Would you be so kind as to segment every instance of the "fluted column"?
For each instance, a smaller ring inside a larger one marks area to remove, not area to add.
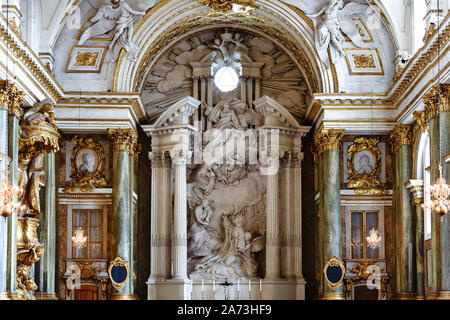
[[[292,219],[294,215],[292,206],[293,202],[292,195],[294,194],[291,190],[292,181],[291,180],[292,173],[291,166],[291,154],[287,152],[281,160],[280,172],[281,190],[280,194],[281,196],[281,202],[280,206],[281,216],[281,274],[282,278],[291,278],[294,274],[294,264],[295,262],[294,257],[292,236],[293,224],[294,224]]]
[[[170,159],[166,153],[151,153],[150,158],[152,165],[151,209],[151,259],[150,263],[151,267],[150,279],[166,279],[170,277],[171,263],[171,244],[170,239],[171,217],[171,166]]]
[[[172,160],[174,164],[175,172],[174,201],[174,221],[173,244],[173,248],[174,252],[173,257],[173,270],[172,279],[187,279],[187,208],[186,185],[186,165],[192,155],[192,151],[178,150],[174,150],[170,152]]]
[[[422,205],[424,201],[423,190],[423,180],[410,180],[404,185],[412,192],[413,197],[412,201],[415,206],[416,216],[416,281],[417,285],[416,296],[416,300],[421,300],[425,299],[425,290],[424,267],[424,213],[421,205]]]
[[[320,196],[320,219],[320,230],[321,260],[323,264],[330,259],[334,257],[342,259],[342,251],[341,242],[342,232],[340,208],[340,149],[345,130],[326,129],[316,132],[315,139],[315,144],[320,155],[319,166],[321,166],[319,179],[322,181],[322,188]],[[319,299],[328,300],[344,300],[342,284],[334,292],[326,283],[323,272],[321,272],[321,284],[319,292]],[[322,271],[325,265],[322,265],[318,267]]]
[[[8,142],[3,145],[8,147],[4,150],[10,158],[8,176],[8,180],[11,185],[16,185],[18,182],[18,160],[19,146],[18,142],[19,134],[19,120],[23,114],[22,105],[25,95],[17,86],[12,83],[5,80],[0,80],[0,86],[1,104],[0,109],[4,105],[3,115],[7,116],[7,126],[1,134],[6,138]],[[16,214],[12,214],[5,220],[7,232],[5,232],[6,242],[6,247],[0,246],[6,249],[5,252],[6,256],[0,253],[0,259],[6,258],[1,264],[5,263],[5,273],[1,277],[5,276],[4,289],[0,279],[0,299],[6,298],[11,300],[16,296],[17,260],[17,233],[18,223]],[[5,141],[1,141],[2,146]],[[3,121],[0,123],[3,127]]]
[[[416,285],[415,255],[416,245],[414,228],[413,209],[410,195],[405,185],[412,176],[412,128],[408,125],[398,124],[390,134],[390,140],[394,161],[394,178],[393,189],[395,201],[393,205],[393,219],[395,232],[394,235],[394,254],[395,258],[394,265],[394,299],[415,299]]]
[[[133,177],[130,177],[130,154],[134,153],[137,136],[136,132],[131,129],[108,129],[108,135],[113,143],[113,195],[112,218],[112,259],[119,257],[127,261],[131,271],[131,266],[133,261],[132,252],[133,241],[132,226],[132,205],[131,200],[133,191],[130,187],[130,181]],[[134,299],[133,275],[130,274],[124,287],[118,292],[111,295],[112,299]]]
[[[292,232],[292,238],[293,258],[294,262],[293,269],[293,277],[298,281],[305,281],[302,272],[302,171],[301,173],[302,168],[301,163],[303,160],[303,153],[293,153],[291,165],[292,181],[291,179],[292,187],[292,194],[291,221],[293,229]]]

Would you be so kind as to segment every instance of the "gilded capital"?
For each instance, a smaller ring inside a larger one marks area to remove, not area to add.
[[[440,96],[439,93],[439,86],[437,85],[432,87],[423,97],[423,101],[425,105],[425,109],[426,119],[431,119],[429,118],[437,117],[439,112],[439,96],[440,98],[440,111],[450,111],[450,84],[440,84]]]
[[[13,82],[6,80],[0,80],[0,99],[1,105],[8,108],[8,113],[15,115],[19,118],[23,115],[23,111],[22,107],[25,96],[25,93],[18,88]],[[4,104],[7,103],[7,106]]]
[[[390,135],[390,141],[392,152],[396,152],[402,144],[403,145],[411,145],[413,141],[412,129],[411,125],[402,124],[398,124],[393,130]]]
[[[329,150],[340,150],[340,149],[344,135],[345,130],[341,129],[322,129],[316,133],[314,140],[315,140],[315,146],[319,156],[323,152]]]
[[[108,137],[112,140],[113,144],[113,150],[127,151],[132,154],[135,152],[135,146],[137,142],[137,134],[134,130],[130,129],[108,129]]]
[[[426,112],[424,111],[416,111],[413,113],[413,117],[416,124],[419,129],[423,132],[427,132],[428,130],[426,122]]]

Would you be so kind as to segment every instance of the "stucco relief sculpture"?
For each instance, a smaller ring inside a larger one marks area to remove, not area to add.
[[[266,95],[271,97],[288,109],[294,116],[301,117],[305,114],[306,106],[306,88],[300,73],[291,60],[283,53],[269,40],[257,37],[244,32],[233,32],[225,30],[224,32],[207,32],[193,37],[178,44],[156,64],[148,79],[144,89],[143,98],[147,111],[155,117],[159,115],[174,102],[193,94],[193,79],[199,75],[194,75],[192,64],[199,64],[203,66],[211,66],[208,76],[212,76],[221,66],[230,66],[238,72],[243,64],[262,63],[260,80],[261,90],[261,96]],[[217,90],[213,90],[212,99],[212,106],[228,96],[222,94]],[[232,92],[235,98],[241,99],[239,88]]]
[[[352,16],[357,16],[365,13],[368,8],[367,4],[341,0],[329,0],[328,4],[324,4],[318,12],[306,15],[314,20],[315,27],[315,39],[316,49],[322,62],[329,67],[330,65],[330,60],[328,56],[328,48],[330,49],[331,63],[336,64],[340,58],[345,56],[343,49],[345,38],[343,33],[358,47],[365,47],[364,43],[356,25],[352,22]],[[302,3],[305,1],[295,1],[291,0],[286,1],[282,1],[298,7],[303,10],[310,9],[309,5]]]
[[[136,10],[130,5],[130,1],[120,0],[90,0],[89,2],[93,7],[99,9],[91,21],[92,25],[87,28],[82,34],[79,41],[79,45],[85,43],[89,38],[106,34],[113,31],[114,36],[112,41],[109,46],[112,62],[116,61],[122,48],[124,48],[128,54],[128,58],[134,62],[136,59],[137,47],[132,38],[136,21],[136,17],[141,17],[145,14],[145,10]],[[147,9],[155,5],[156,1],[140,1],[141,6],[146,4],[145,8]]]
[[[236,139],[245,140],[247,130],[251,125],[258,126],[262,124],[262,116],[239,100],[233,97],[221,101],[214,107],[207,109],[207,116],[213,124],[203,135],[204,163],[193,168],[187,187],[189,209],[188,246],[188,266],[191,279],[230,279],[251,278],[256,276],[259,264],[256,255],[265,247],[265,206],[264,202],[265,184],[259,171],[259,164],[250,162],[246,158],[246,148],[244,142],[243,149],[237,151],[234,147]]]

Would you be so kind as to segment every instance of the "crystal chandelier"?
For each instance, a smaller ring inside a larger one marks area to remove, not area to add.
[[[9,185],[7,177],[7,171],[5,167],[4,176],[0,183],[0,215],[6,218],[13,213],[16,213],[25,210],[25,205],[23,205],[17,200],[20,196],[22,194],[23,190],[16,185]]]
[[[366,237],[368,247],[372,248],[370,249],[375,249],[379,247],[380,247],[382,239],[383,238],[379,237],[377,232],[373,227],[372,230],[369,231],[369,235],[370,236]]]
[[[72,238],[72,243],[74,247],[78,248],[82,248],[86,247],[87,238],[84,234],[84,230],[80,228],[81,229],[79,229],[75,231],[75,235]]]
[[[437,214],[442,217],[447,214],[450,202],[447,198],[449,197],[450,193],[450,189],[445,180],[442,176],[442,167],[440,164],[439,168],[440,176],[434,185],[430,186],[430,190],[432,198],[432,202],[427,205],[427,208],[433,211]]]

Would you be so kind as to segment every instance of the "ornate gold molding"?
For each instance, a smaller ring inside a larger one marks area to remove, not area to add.
[[[347,163],[349,178],[349,183],[347,184],[347,188],[352,189],[356,189],[354,193],[361,194],[386,195],[389,193],[388,192],[381,182],[379,177],[380,175],[382,164],[382,155],[377,146],[379,142],[379,138],[376,137],[372,138],[367,138],[361,137],[354,140],[352,145],[348,148]],[[366,163],[364,168],[360,169],[361,173],[355,167],[355,160],[357,159],[357,155],[366,151],[366,155],[362,155],[359,159],[367,156],[367,161],[371,162],[369,156],[372,156],[374,161],[374,167],[371,167],[370,163]]]
[[[118,256],[113,261],[112,260],[108,269],[109,279],[110,279],[113,286],[117,291],[119,291],[125,286],[127,281],[129,277],[130,270],[129,269],[128,262],[123,259],[122,257]],[[114,280],[112,276],[112,268],[117,266],[118,267],[125,267],[127,272],[125,280],[123,282],[119,283],[115,281]]]
[[[341,284],[343,280],[345,273],[345,267],[343,261],[339,258],[335,257],[331,257],[325,264],[323,271],[325,280],[327,285],[331,290],[335,291]],[[331,282],[328,278],[327,271],[329,267],[339,267],[341,270],[341,275],[340,279],[336,282]]]
[[[104,155],[105,151],[103,147],[91,137],[80,137],[78,135],[72,138],[71,142],[76,144],[73,150],[73,155],[71,161],[72,172],[70,176],[71,180],[68,187],[63,190],[63,192],[75,192],[78,188],[83,192],[93,191],[96,186],[100,188],[108,186],[107,185],[104,174],[103,174],[105,163]],[[78,158],[83,157],[87,155],[93,155],[96,157],[88,159],[82,163],[79,162],[84,160]],[[88,168],[88,166],[92,166],[92,168]],[[92,162],[90,164],[85,162]]]
[[[231,5],[234,3],[244,5],[250,5],[255,3],[255,0],[197,0],[197,2],[207,6],[216,11],[225,12],[232,10],[233,6]]]
[[[390,141],[392,153],[393,152],[399,151],[398,150],[401,145],[411,145],[413,141],[412,130],[412,125],[398,124],[392,131],[390,135]]]
[[[353,57],[354,63],[356,68],[362,68],[366,69],[367,68],[376,68],[374,57],[371,54],[367,55],[361,54],[363,55],[354,55]]]
[[[135,150],[135,146],[137,142],[137,138],[138,138],[137,134],[134,130],[130,129],[108,129],[108,134],[109,138],[113,141],[113,150],[127,151],[132,154],[133,154]]]
[[[327,150],[340,150],[340,149],[344,135],[345,130],[341,129],[322,129],[316,133],[314,138],[315,142],[315,147],[319,156],[323,152]]]
[[[75,66],[95,66],[95,64],[99,55],[99,52],[78,52],[78,54],[76,58]]]
[[[7,102],[8,113],[17,116],[19,119],[23,115],[23,111],[22,107],[25,96],[25,93],[18,88],[15,83],[7,80],[0,80],[0,103],[3,107]]]
[[[439,109],[439,88],[437,84],[431,88],[423,97],[423,101],[425,105],[425,111],[426,119],[431,119],[429,118],[437,117],[439,112],[438,107]],[[450,84],[440,84],[440,111],[450,111]]]
[[[432,38],[433,35],[436,30],[436,27],[434,23],[431,23],[426,31],[426,32],[424,36],[423,41],[424,43],[428,43]]]

